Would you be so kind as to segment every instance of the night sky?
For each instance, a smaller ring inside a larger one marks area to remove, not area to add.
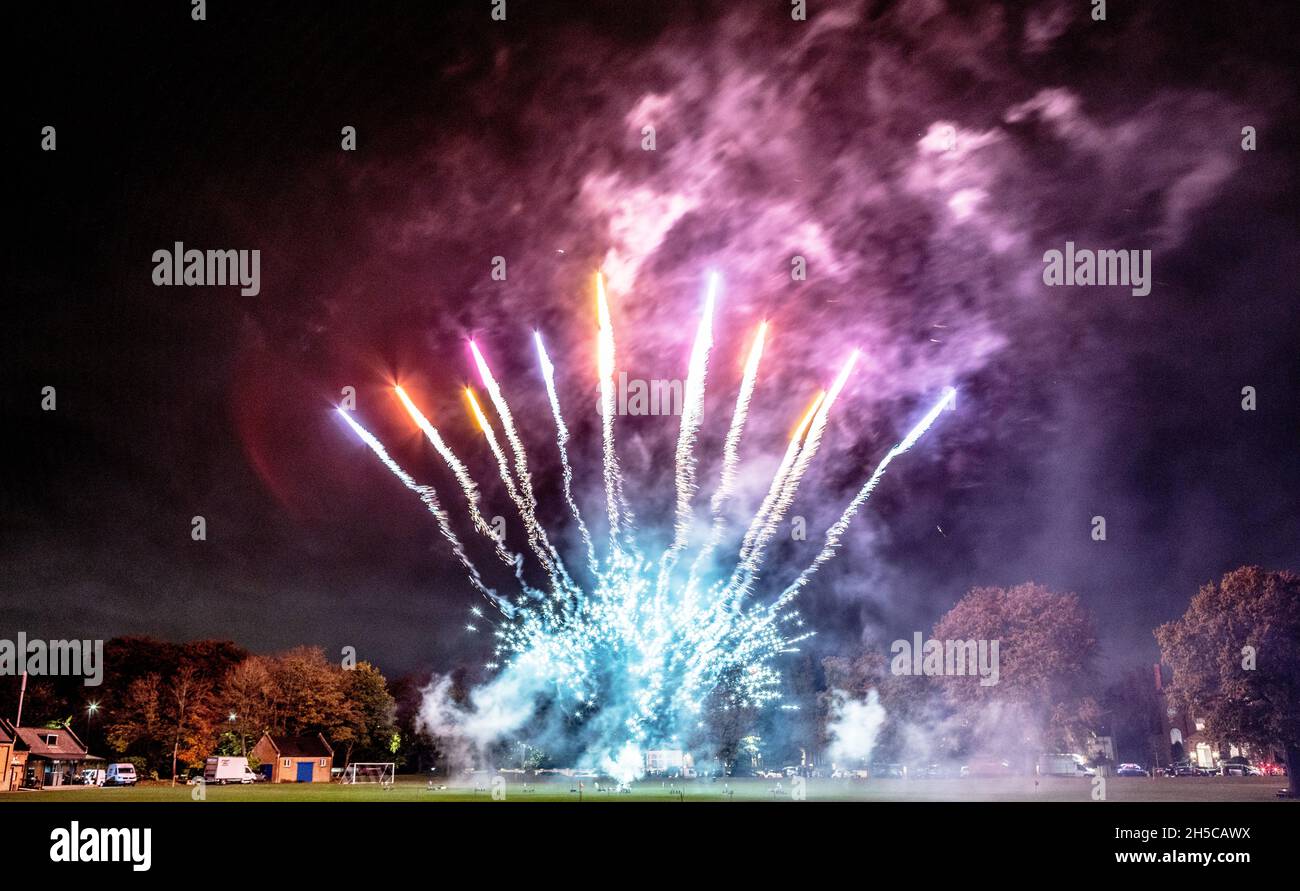
[[[1,364],[5,451],[0,480],[0,624],[4,636],[224,638],[264,653],[304,643],[352,647],[390,674],[482,663],[487,644],[463,628],[472,593],[421,504],[382,468],[330,410],[346,385],[357,388],[357,416],[452,506],[458,493],[386,387],[398,381],[415,395],[482,483],[490,515],[510,513],[459,393],[473,375],[465,340],[475,336],[501,378],[528,442],[544,516],[568,548],[552,429],[530,337],[540,328],[557,363],[584,509],[601,516],[592,272],[608,275],[622,369],[635,379],[683,378],[706,269],[725,276],[699,463],[704,496],[711,491],[745,347],[758,321],[769,318],[773,336],[744,446],[743,507],[756,506],[795,419],[855,345],[864,353],[793,513],[808,518],[808,542],[783,541],[766,591],[793,577],[874,464],[950,383],[959,389],[958,409],[894,469],[803,602],[821,656],[925,631],[972,586],[1036,581],[1078,594],[1097,620],[1105,675],[1157,658],[1151,628],[1180,614],[1198,586],[1243,563],[1300,570],[1300,403],[1295,34],[1286,4],[1110,3],[1107,22],[1093,22],[1083,0],[1022,5],[810,1],[808,22],[791,22],[788,3],[509,2],[505,23],[476,3],[272,5],[213,2],[203,23],[181,2],[53,6],[9,13],[9,250]],[[669,525],[675,417],[620,418],[619,437],[629,496],[648,535]],[[1146,297],[1122,287],[1045,287],[1041,255],[1065,245],[1153,251],[1154,285]],[[153,286],[151,254],[179,240],[191,248],[261,250],[261,289]],[[791,281],[790,257],[807,257],[808,281]],[[42,126],[57,127],[57,151],[40,151]],[[357,127],[357,151],[340,150],[343,126]],[[190,540],[192,516],[206,517],[207,541]],[[40,410],[44,386],[57,388],[57,411]],[[1256,387],[1258,410],[1242,411],[1242,387]],[[1091,540],[1094,515],[1107,518],[1107,541]],[[1245,125],[1257,128],[1258,150],[1241,149]],[[506,282],[489,276],[496,255],[508,261]],[[656,127],[656,151],[641,148],[645,124]]]

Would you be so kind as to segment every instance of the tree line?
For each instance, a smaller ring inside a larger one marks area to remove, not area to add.
[[[1098,672],[1099,648],[1092,619],[1075,594],[1055,592],[1037,584],[973,588],[933,625],[929,639],[1000,641],[997,684],[982,685],[980,676],[899,672],[887,641],[840,657],[803,654],[786,663],[786,702],[796,709],[750,709],[715,694],[689,744],[690,749],[737,773],[761,757],[769,767],[821,761],[831,742],[835,697],[877,698],[885,713],[870,756],[877,762],[966,759],[990,754],[1026,770],[1041,752],[1083,752],[1100,735],[1113,738],[1118,762],[1165,763],[1170,749],[1163,711],[1170,707],[1201,722],[1205,738],[1220,744],[1247,744],[1260,755],[1278,753],[1285,759],[1295,795],[1300,761],[1300,575],[1243,566],[1200,588],[1181,617],[1154,630],[1164,672],[1158,692],[1154,665],[1135,665],[1106,685]],[[338,762],[387,761],[418,772],[484,765],[449,765],[450,746],[421,732],[418,720],[425,678],[411,675],[390,682],[370,663],[332,663],[318,647],[298,647],[273,656],[254,655],[230,642],[207,640],[180,644],[129,636],[105,642],[105,684],[86,688],[78,677],[34,678],[28,683],[23,722],[72,726],[94,755],[135,762],[145,776],[180,777],[213,754],[246,755],[263,732],[290,735],[322,733],[336,750]],[[476,677],[464,667],[451,672],[453,700],[466,705]],[[18,684],[0,684],[0,714],[15,715]],[[515,755],[527,740],[511,740],[496,755]]]
[[[1170,709],[1200,724],[1204,738],[1218,746],[1248,745],[1256,758],[1281,757],[1286,762],[1294,795],[1300,770],[1300,575],[1251,566],[1238,568],[1201,587],[1182,616],[1153,630],[1160,652],[1160,665],[1138,664],[1103,681],[1094,622],[1075,594],[1054,592],[1039,584],[973,588],[933,625],[929,638],[935,641],[1000,641],[998,683],[982,685],[980,676],[899,672],[886,640],[850,654],[817,659],[808,654],[796,660],[788,674],[787,700],[799,709],[778,714],[725,707],[711,713],[709,722],[719,762],[744,767],[743,751],[764,739],[768,767],[826,753],[833,739],[835,697],[876,698],[885,711],[870,757],[874,762],[950,762],[985,757],[1008,761],[1008,770],[1029,770],[1039,753],[1086,752],[1104,735],[1113,740],[1117,761],[1167,765],[1172,748],[1164,715]]]
[[[351,761],[399,761],[404,752],[395,699],[384,676],[369,662],[346,664],[328,661],[319,647],[302,646],[274,655],[256,655],[228,641],[204,640],[178,644],[145,637],[125,637],[106,641],[104,684],[85,688],[79,678],[31,678],[23,704],[24,722],[72,727],[94,756],[135,763],[145,777],[181,777],[213,755],[247,755],[263,732],[279,735],[325,735],[342,767]],[[0,708],[7,715],[16,714],[17,684],[0,694]]]

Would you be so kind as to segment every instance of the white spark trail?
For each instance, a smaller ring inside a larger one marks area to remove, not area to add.
[[[465,496],[472,524],[482,534],[494,542],[496,555],[506,564],[516,566],[520,557],[508,551],[481,512],[481,497],[477,486],[465,466],[446,443],[438,431],[410,398],[401,386],[395,386],[394,390],[407,411],[456,478]]]
[[[709,539],[698,555],[691,569],[688,587],[693,587],[698,576],[720,543],[726,524],[723,508],[733,493],[735,485],[739,460],[739,447],[756,384],[759,365],[765,345],[768,324],[765,320],[759,327],[746,362],[729,429],[724,443],[722,467],[718,487],[711,500],[710,508],[713,522]]]
[[[574,585],[557,551],[552,545],[546,532],[536,515],[537,504],[523,444],[518,434],[513,415],[497,381],[476,343],[471,339],[470,348],[478,371],[498,416],[515,459],[514,471],[525,513],[524,520],[529,533],[535,536],[550,555],[550,561],[568,589],[574,589]]]
[[[508,496],[515,505],[524,523],[529,544],[551,580],[554,594],[557,598],[562,598],[567,590],[550,558],[547,545],[538,537],[536,522],[531,522],[529,509],[513,478],[508,460],[497,438],[490,422],[483,412],[471,389],[467,387],[465,391],[474,414],[498,466],[499,476],[506,488]]]
[[[950,404],[955,403],[956,389],[949,387],[944,390],[942,397],[905,437],[888,452],[855,497],[845,509],[839,519],[828,529],[823,547],[815,559],[769,608],[773,611],[778,610],[792,599],[824,563],[833,556],[845,531],[876,488],[892,461],[912,448]]]
[[[828,422],[831,409],[846,383],[856,363],[859,353],[855,348],[846,361],[816,412],[794,462],[782,484],[779,494],[763,518],[758,534],[754,538],[747,558],[743,560],[741,568],[746,582],[745,591],[761,563],[767,545],[775,535],[790,507],[800,484],[818,449]]]
[[[624,504],[621,474],[615,449],[614,420],[616,409],[614,390],[615,344],[611,317],[603,277],[599,272],[596,277],[598,328],[598,370],[602,411],[603,472],[611,547],[617,560],[622,555],[623,515]]]
[[[572,491],[573,474],[568,455],[569,432],[562,415],[555,379],[555,368],[546,351],[540,332],[534,331],[536,347],[557,433],[557,442],[561,459],[564,497],[577,524],[587,552],[589,565],[593,573],[598,572],[599,566],[591,535],[582,517]]]
[[[338,413],[390,471],[404,486],[419,496],[435,519],[442,535],[450,544],[454,554],[466,570],[473,586],[507,615],[513,615],[513,607],[482,581],[479,571],[464,551],[462,544],[450,525],[449,517],[442,508],[433,487],[418,483],[391,458],[382,444],[367,430],[354,420],[346,409],[337,407]]]
[[[753,543],[774,503],[784,489],[786,480],[800,449],[808,428],[825,398],[826,392],[821,391],[796,428],[774,475],[768,490],[743,539],[739,559],[741,565],[745,564],[748,559]]]
[[[691,502],[696,490],[696,461],[694,446],[703,415],[703,405],[709,358],[713,343],[712,317],[720,278],[715,271],[709,275],[705,304],[690,355],[675,457],[675,487],[676,493],[674,537],[661,562],[659,590],[663,590],[674,565],[689,536],[693,517]]]

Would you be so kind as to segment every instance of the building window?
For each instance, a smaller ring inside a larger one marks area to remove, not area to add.
[[[318,766],[322,769],[326,767],[326,759],[322,758],[318,761]]]
[[[57,741],[58,739],[57,734],[46,734],[44,738],[46,746],[57,746]]]
[[[282,759],[282,767],[287,768],[291,767],[291,760],[287,758]]]

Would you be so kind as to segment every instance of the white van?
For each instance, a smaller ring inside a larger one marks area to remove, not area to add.
[[[106,773],[104,769],[86,768],[81,771],[77,782],[82,785],[95,786],[102,786],[105,782]]]
[[[137,775],[134,765],[129,763],[113,763],[108,766],[103,785],[111,786],[116,785],[134,785],[137,781]]]
[[[214,756],[206,759],[203,778],[205,783],[223,785],[230,783],[250,784],[257,782],[258,776],[249,768],[247,757],[236,757]]]

